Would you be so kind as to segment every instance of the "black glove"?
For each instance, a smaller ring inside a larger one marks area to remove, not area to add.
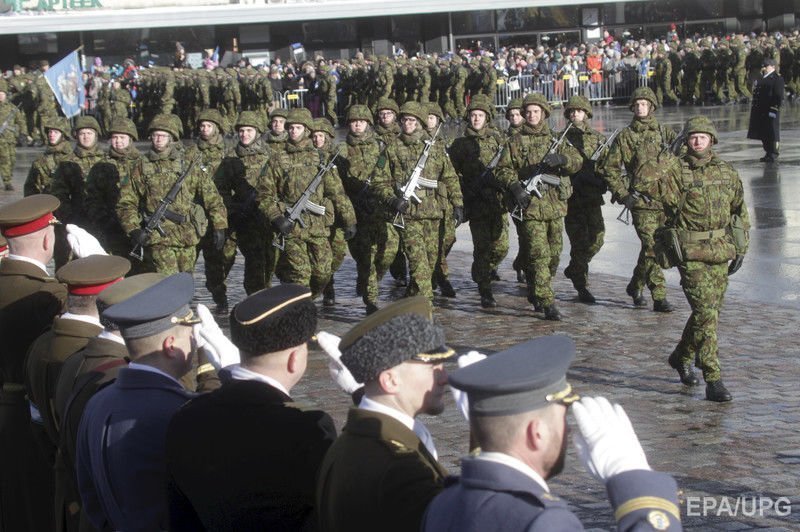
[[[276,229],[284,236],[289,235],[294,227],[294,224],[285,217],[281,216],[272,221]]]
[[[221,251],[225,245],[226,239],[226,229],[218,229],[213,231],[213,246],[216,251]]]
[[[526,210],[529,205],[531,201],[530,195],[526,192],[524,187],[521,182],[516,181],[510,185],[509,189],[512,194],[517,205],[522,211]]]
[[[548,153],[544,158],[543,163],[552,168],[556,168],[561,167],[567,164],[568,160],[566,156],[556,153]]]
[[[622,202],[627,209],[632,210],[633,207],[635,203],[636,199],[632,194],[630,194],[622,198]]]
[[[453,207],[453,217],[455,221],[455,226],[457,227],[463,223],[465,219],[464,208],[460,206]]]
[[[409,205],[409,201],[402,198],[395,198],[391,201],[391,205],[398,213],[404,214],[408,211]]]
[[[133,230],[130,234],[131,241],[134,246],[145,246],[150,239],[149,233],[140,228]]]
[[[743,262],[744,256],[737,254],[735,258],[730,262],[728,270],[728,276],[732,275],[738,271],[741,267]]]
[[[357,232],[357,227],[355,224],[346,228],[344,232],[344,239],[347,241],[353,239]]]

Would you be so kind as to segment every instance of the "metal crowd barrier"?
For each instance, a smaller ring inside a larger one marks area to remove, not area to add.
[[[275,107],[288,109],[295,108],[301,108],[305,106],[305,93],[309,91],[306,89],[298,89],[294,90],[288,90],[281,93],[277,92],[273,92],[273,102]]]
[[[557,104],[564,104],[572,95],[582,95],[593,102],[627,101],[637,87],[648,86],[649,76],[641,76],[637,70],[625,70],[610,74],[603,73],[603,79],[595,84],[590,81],[590,73],[582,72],[560,76],[546,75],[520,75],[498,80],[498,85],[495,104],[498,109],[505,109],[509,101],[515,98],[522,98],[530,92],[539,92],[545,95],[550,103]]]

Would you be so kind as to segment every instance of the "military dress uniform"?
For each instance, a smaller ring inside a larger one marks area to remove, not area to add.
[[[778,158],[780,139],[780,109],[784,96],[784,78],[774,71],[761,77],[756,83],[753,95],[747,138],[761,140],[766,155],[760,160],[764,162],[771,162]],[[766,59],[765,64],[769,61],[774,68],[775,62],[771,59]]]
[[[733,167],[719,158],[710,147],[706,151],[698,153],[690,150],[679,160],[674,160],[662,170],[666,176],[658,182],[658,198],[663,203],[669,226],[677,228],[683,259],[678,265],[682,287],[692,310],[679,343],[669,358],[669,364],[678,371],[684,384],[697,384],[690,369],[693,363],[702,370],[707,386],[706,395],[709,400],[728,401],[731,397],[721,382],[717,335],[718,321],[729,276],[739,268],[748,246],[749,219],[741,180]],[[712,123],[705,117],[693,117],[686,124],[687,135],[706,132],[716,144],[717,132]]]

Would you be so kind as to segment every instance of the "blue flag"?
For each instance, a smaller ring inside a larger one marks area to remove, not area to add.
[[[55,95],[65,116],[70,117],[80,114],[85,102],[85,89],[82,76],[78,51],[74,51],[53,66],[44,74],[51,89]]]

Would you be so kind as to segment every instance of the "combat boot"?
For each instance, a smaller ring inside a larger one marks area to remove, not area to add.
[[[527,298],[530,304],[531,303],[534,307],[534,311],[537,312],[542,312],[543,309],[541,304],[538,299],[534,296],[528,294]]]
[[[526,283],[525,274],[524,275],[524,270],[520,269],[518,269],[517,271],[516,269],[517,281],[519,283]]]
[[[326,286],[323,292],[323,306],[330,307],[335,305],[335,288],[332,279]]]
[[[631,297],[633,301],[633,305],[637,307],[644,307],[648,305],[644,297],[641,289],[637,291],[630,284],[626,289],[626,293]]]
[[[6,184],[5,185],[5,191],[14,191],[15,189],[15,188],[12,183],[8,183]]]
[[[700,382],[694,371],[693,367],[689,363],[683,364],[674,362],[671,358],[669,361],[670,366],[678,372],[682,384],[689,386],[694,386],[699,385]]]
[[[674,307],[670,304],[666,298],[661,300],[655,300],[653,306],[653,310],[656,312],[669,313],[674,311]]]
[[[497,306],[497,303],[493,296],[491,288],[484,288],[479,290],[481,306],[484,308],[493,308]]]
[[[546,320],[555,321],[561,321],[561,315],[554,303],[544,307],[544,316]]]
[[[378,311],[378,306],[371,302],[367,302],[366,305],[366,315],[368,316]]]
[[[578,295],[578,300],[583,303],[592,304],[596,303],[596,299],[586,287],[576,288]]]
[[[706,389],[706,399],[710,401],[719,402],[727,402],[733,400],[731,395],[720,379],[716,381],[707,382]]]
[[[497,269],[492,269],[490,273],[490,279],[493,281],[499,281],[501,280],[497,271]]]
[[[228,309],[228,301],[227,296],[225,290],[219,290],[212,293],[212,298],[216,305],[216,313],[220,314],[226,312]]]
[[[445,279],[439,281],[438,285],[440,290],[441,296],[451,298],[456,298],[456,292],[449,280]]]

